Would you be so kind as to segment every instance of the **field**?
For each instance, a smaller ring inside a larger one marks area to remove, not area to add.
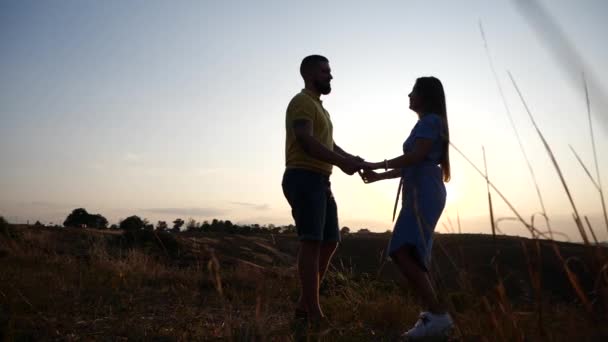
[[[48,228],[9,225],[2,228],[0,235],[0,328],[2,340],[109,340],[262,340],[287,341],[300,339],[292,329],[293,306],[298,294],[294,265],[297,243],[294,235],[287,234],[256,234],[246,235],[211,232],[170,234],[145,231],[126,232],[107,230]],[[596,341],[608,337],[605,269],[600,270],[608,248],[504,236],[459,234],[442,234],[437,236],[434,252],[433,272],[458,326],[451,339],[461,341]],[[333,327],[320,339],[330,341],[393,341],[417,319],[420,308],[414,294],[399,286],[402,282],[393,265],[381,256],[390,235],[357,233],[345,236],[322,287],[322,305]]]

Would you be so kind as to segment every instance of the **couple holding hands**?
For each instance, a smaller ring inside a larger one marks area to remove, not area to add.
[[[447,336],[453,326],[453,321],[437,293],[429,274],[429,265],[435,227],[445,205],[446,193],[444,183],[450,180],[449,145],[449,134],[444,91],[440,81],[433,77],[418,78],[409,96],[410,101],[409,108],[420,117],[403,144],[403,154],[394,158],[372,163],[350,154],[337,145],[332,136],[333,128],[329,114],[323,106],[320,96],[330,94],[332,77],[328,59],[318,55],[304,57],[300,66],[300,72],[306,87],[292,99],[288,106],[286,114],[286,144],[285,148],[286,166],[282,182],[283,192],[291,208],[297,231],[299,246],[297,266],[301,292],[295,311],[295,319],[316,325],[327,320],[319,304],[319,287],[340,240],[340,236],[336,203],[332,193],[329,179],[334,165],[351,176],[358,171],[365,183],[401,177],[402,205],[395,225],[387,253],[414,289],[425,309],[414,326],[402,335],[409,339]]]

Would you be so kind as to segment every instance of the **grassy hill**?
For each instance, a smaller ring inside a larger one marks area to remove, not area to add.
[[[83,229],[61,229],[9,226],[0,230],[0,335],[2,340],[204,340],[218,338],[233,340],[294,340],[290,321],[298,291],[294,266],[297,247],[295,236],[286,234],[243,235],[219,233],[170,233],[104,231]],[[434,247],[432,272],[449,303],[457,325],[454,340],[513,340],[590,341],[606,337],[607,306],[606,299],[606,248],[502,236],[440,234]],[[403,281],[383,255],[389,234],[351,234],[344,237],[322,289],[322,303],[335,328],[322,340],[365,341],[392,341],[416,320],[420,308],[414,295],[398,286]]]

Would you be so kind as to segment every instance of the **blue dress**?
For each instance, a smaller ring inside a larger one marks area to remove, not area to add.
[[[403,154],[411,153],[414,149],[416,138],[425,138],[434,140],[431,150],[424,161],[402,169],[403,184],[402,191],[402,207],[394,227],[388,250],[391,256],[400,248],[406,245],[412,246],[413,255],[418,262],[425,270],[429,269],[431,253],[433,242],[433,232],[444,208],[446,200],[446,191],[443,181],[442,170],[439,164],[443,156],[442,135],[443,126],[441,117],[435,114],[428,114],[420,118],[403,144]]]

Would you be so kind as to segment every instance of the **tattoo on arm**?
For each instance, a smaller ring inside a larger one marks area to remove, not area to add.
[[[312,136],[312,124],[310,120],[300,119],[295,119],[297,120],[293,120],[293,127],[292,125],[295,135],[299,135],[303,133],[308,133]]]
[[[300,144],[304,150],[308,152],[309,148],[308,144],[306,143],[307,137],[311,137],[313,132],[312,129],[312,124],[311,120],[301,119],[294,120],[292,125],[293,129],[296,139]]]

